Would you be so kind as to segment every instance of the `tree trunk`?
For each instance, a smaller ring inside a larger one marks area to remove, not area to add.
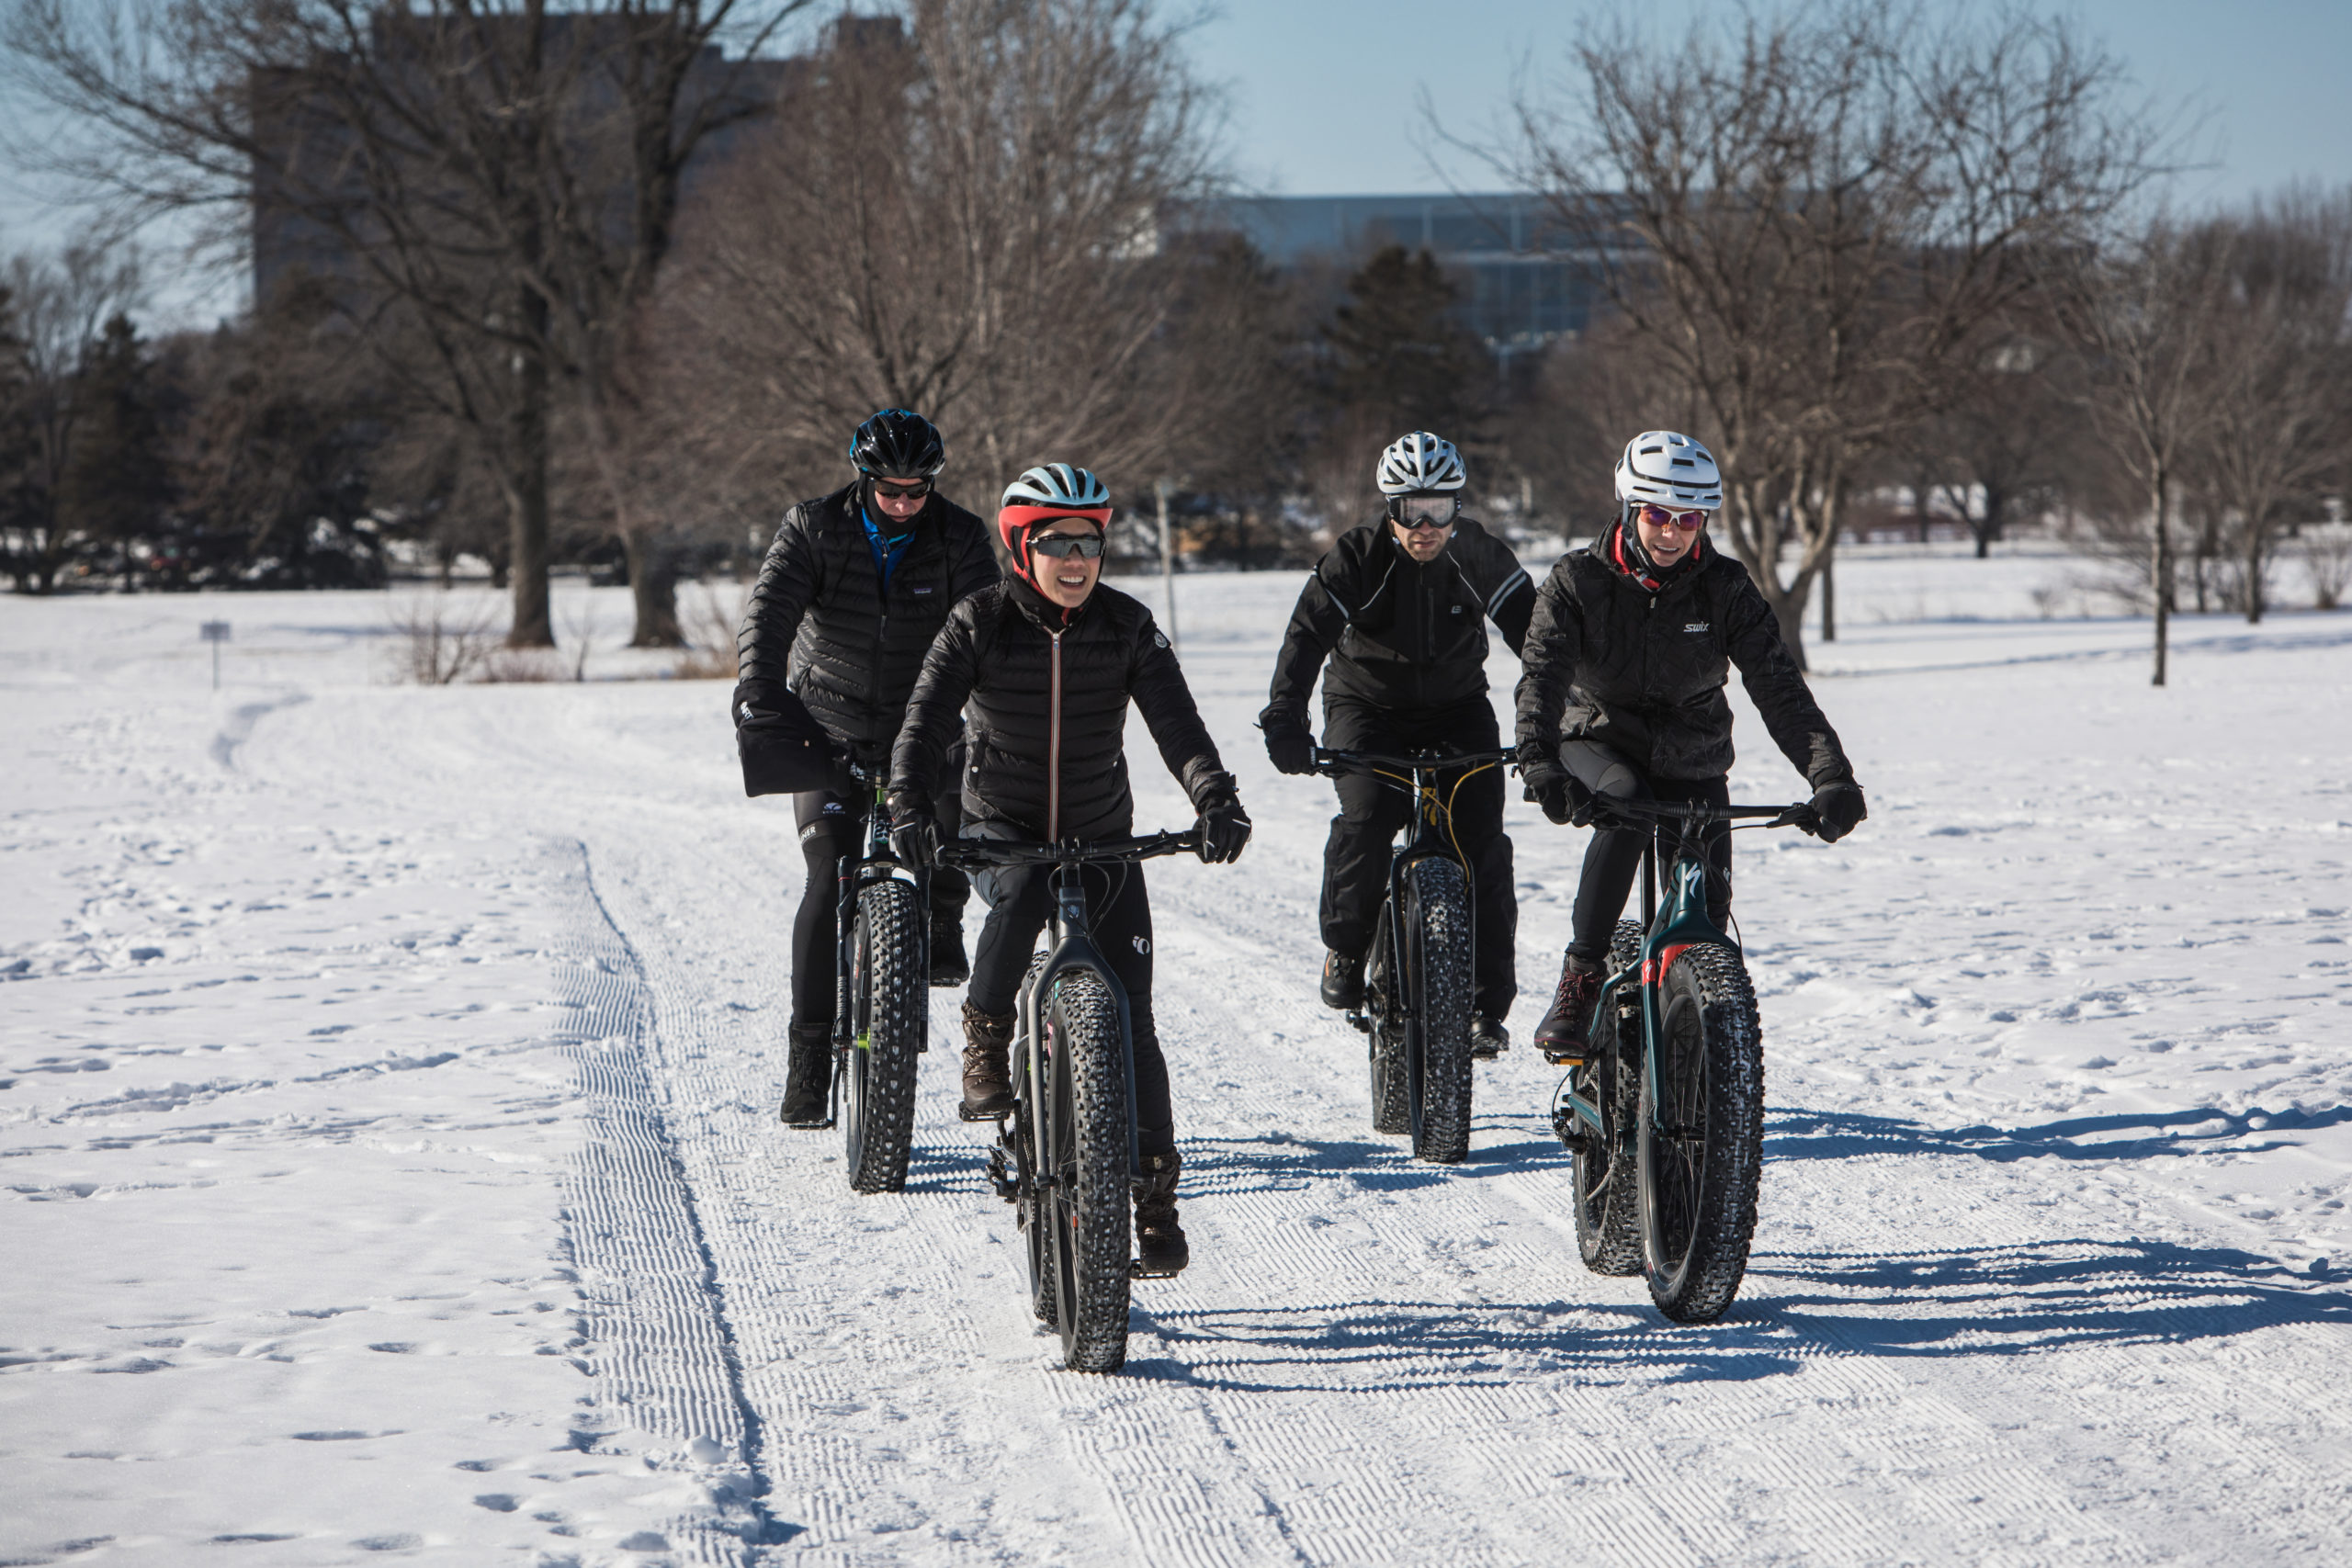
[[[507,648],[553,647],[548,574],[549,546],[548,468],[549,465],[549,386],[544,351],[534,347],[518,351],[514,406],[508,422],[508,448],[504,456],[510,528],[509,570],[513,610]],[[538,325],[545,326],[544,303],[537,306]]]
[[[684,644],[675,608],[679,555],[664,530],[641,528],[630,531],[622,539],[632,593],[635,623],[629,646],[637,648],[679,648]]]
[[[2173,564],[2167,516],[2168,478],[2160,468],[2152,487],[2153,511],[2152,589],[2154,606],[2154,662],[2152,684],[2160,687],[2166,684],[2168,623],[2173,595]]]
[[[2244,564],[2246,617],[2249,625],[2260,624],[2265,612],[2264,568],[2267,552],[2267,525],[2249,520],[2245,525],[2245,549]]]
[[[1826,643],[1836,642],[1837,637],[1836,600],[1834,572],[1834,560],[1825,562],[1819,576],[1821,597],[1821,640]]]

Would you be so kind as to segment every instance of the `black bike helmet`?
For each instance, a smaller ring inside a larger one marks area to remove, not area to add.
[[[865,475],[891,479],[929,479],[944,468],[944,444],[937,429],[921,415],[904,409],[888,409],[878,412],[856,428],[850,449],[852,463]]]

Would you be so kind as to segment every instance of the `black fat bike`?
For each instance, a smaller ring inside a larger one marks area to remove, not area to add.
[[[1093,942],[1082,869],[1200,850],[1198,830],[1085,843],[958,839],[941,845],[937,863],[976,870],[989,865],[1051,865],[1055,868],[1046,950],[1035,959],[1019,992],[1011,1060],[1014,1103],[989,1153],[989,1176],[998,1194],[1012,1204],[1026,1247],[1028,1290],[1037,1321],[1058,1329],[1067,1367],[1103,1374],[1121,1369],[1126,1354],[1131,1277],[1130,1183],[1143,1175],[1136,1143],[1128,995]]]
[[[897,1192],[904,1188],[910,1153],[919,1055],[928,1048],[929,870],[905,866],[890,850],[882,769],[854,761],[848,767],[854,779],[871,789],[861,852],[842,855],[838,862],[834,1111],[846,1131],[846,1158],[851,1187],[860,1193]]]
[[[1755,1226],[1764,1131],[1760,1020],[1739,946],[1713,923],[1708,909],[1703,838],[1713,824],[1763,818],[1762,827],[1805,826],[1815,821],[1809,806],[1763,807],[1606,800],[1594,803],[1595,826],[1649,831],[1641,863],[1642,920],[1618,924],[1587,1036],[1590,1055],[1572,1066],[1555,1095],[1552,1125],[1573,1157],[1574,1213],[1580,1256],[1588,1268],[1605,1275],[1644,1274],[1659,1312],[1679,1323],[1712,1323],[1728,1308],[1742,1280]],[[1657,868],[1663,857],[1669,863],[1661,899]]]
[[[1423,750],[1405,756],[1317,748],[1312,756],[1318,772],[1365,772],[1415,795],[1415,822],[1393,854],[1388,886],[1365,963],[1363,1009],[1347,1017],[1368,1036],[1374,1128],[1382,1133],[1409,1133],[1415,1156],[1434,1163],[1457,1163],[1467,1154],[1471,1127],[1473,1065],[1470,1036],[1474,980],[1475,903],[1472,870],[1452,835],[1451,802],[1468,777],[1513,760],[1510,749],[1466,754]]]

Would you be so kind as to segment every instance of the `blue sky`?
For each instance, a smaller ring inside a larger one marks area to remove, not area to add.
[[[1615,9],[1589,0],[1227,0],[1187,39],[1199,73],[1226,91],[1232,170],[1249,187],[1276,195],[1354,194],[1492,187],[1495,177],[1467,156],[1430,147],[1416,103],[1425,90],[1449,130],[1475,140],[1508,105],[1516,69],[1539,81],[1565,82],[1567,47],[1583,17]],[[2196,149],[2210,165],[2182,176],[2175,194],[2191,207],[2237,199],[2298,177],[2342,185],[2352,175],[2352,0],[2075,0],[2058,8],[2127,60],[2140,91],[2199,114]],[[72,222],[0,170],[0,254],[55,243]],[[198,323],[235,305],[235,287],[201,287],[158,257],[157,316]],[[1640,10],[1662,28],[1734,13],[1722,0],[1653,0]],[[0,96],[0,107],[20,127],[40,118]],[[1172,13],[1187,0],[1161,0]]]
[[[1478,130],[1508,102],[1515,62],[1524,62],[1539,79],[1563,80],[1566,49],[1585,16],[1613,14],[1615,6],[1551,0],[1226,0],[1223,14],[1194,31],[1191,45],[1203,74],[1228,88],[1236,173],[1272,194],[1305,195],[1435,190],[1491,184],[1477,166],[1455,153],[1444,174],[1433,169],[1418,136],[1417,94],[1426,87],[1450,130]],[[2176,104],[2192,100],[2205,111],[2199,148],[2218,166],[2185,176],[2178,192],[2191,206],[2233,199],[2297,176],[2340,184],[2352,180],[2352,0],[2080,0],[2049,9],[2072,18],[2125,59],[2142,90]],[[1639,9],[1663,27],[1685,26],[1690,17],[1736,14],[1730,5],[1657,0]]]

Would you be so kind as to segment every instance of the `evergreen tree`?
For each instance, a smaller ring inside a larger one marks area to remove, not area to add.
[[[1325,329],[1334,400],[1366,417],[1372,425],[1399,434],[1415,429],[1430,429],[1459,444],[1473,434],[1491,367],[1485,348],[1452,314],[1458,292],[1427,249],[1412,253],[1393,243],[1378,252],[1346,282],[1348,296]]]
[[[107,320],[99,337],[90,344],[77,378],[83,415],[59,487],[57,504],[60,525],[112,545],[119,554],[127,585],[133,581],[146,553],[164,531],[171,486],[152,357],[128,316],[119,312]]]

